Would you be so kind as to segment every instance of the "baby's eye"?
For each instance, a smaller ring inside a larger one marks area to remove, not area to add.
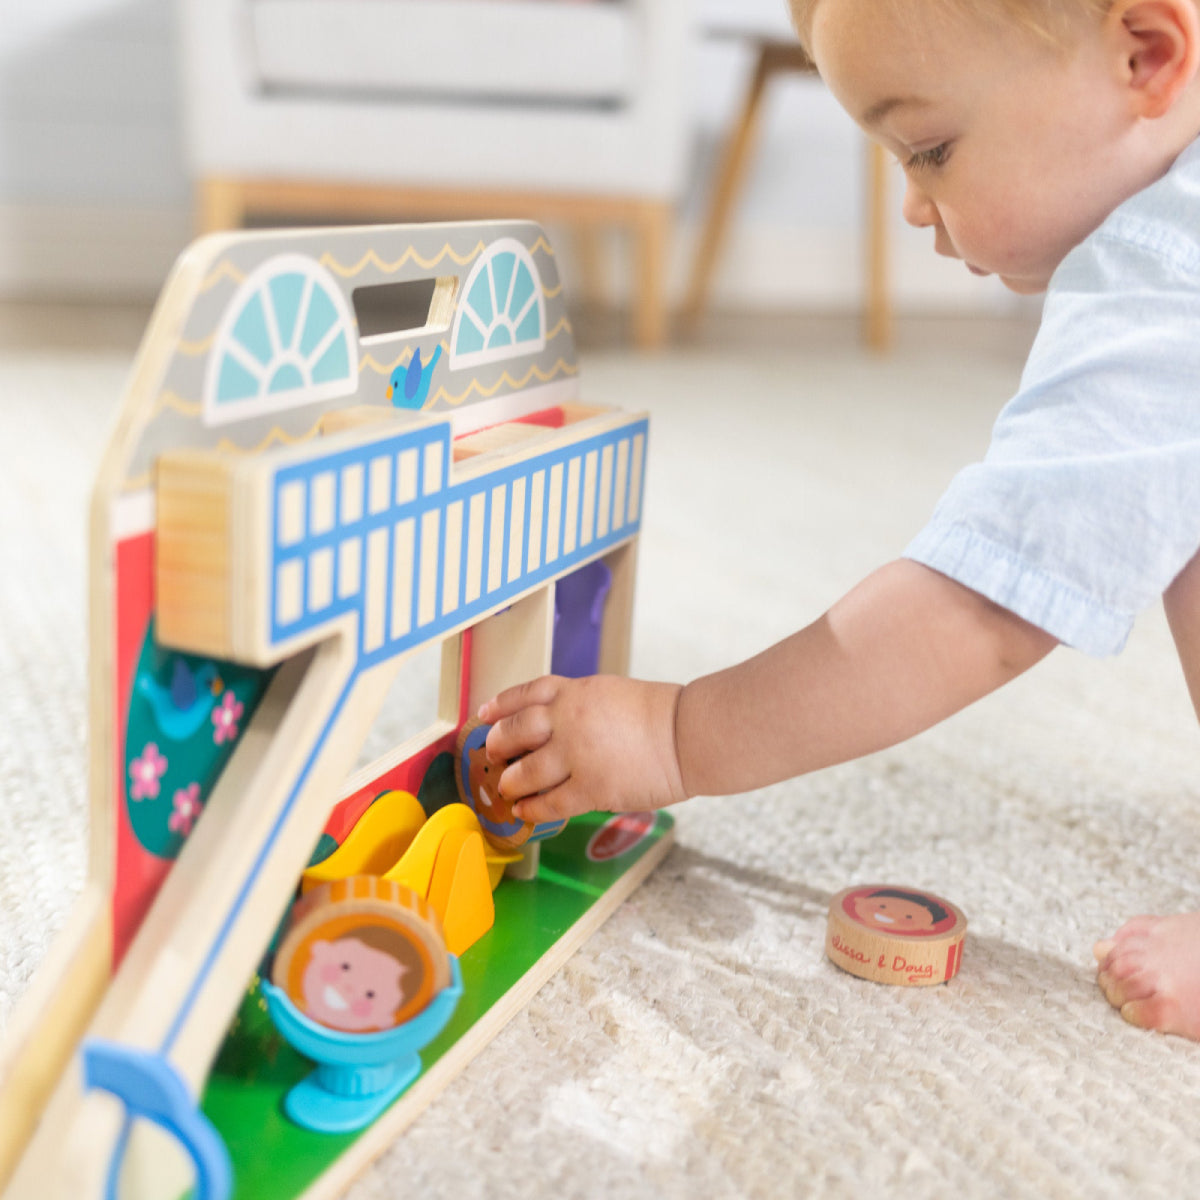
[[[950,143],[943,143],[926,150],[915,152],[909,157],[905,165],[906,170],[915,171],[930,168],[938,168],[944,166],[949,155]]]
[[[375,995],[374,990],[368,990],[365,994],[366,998],[370,999],[374,999]]]
[[[351,964],[347,962],[341,963],[341,969],[344,971],[349,971],[351,968]]]

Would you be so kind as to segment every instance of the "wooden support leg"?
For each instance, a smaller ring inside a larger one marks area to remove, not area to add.
[[[864,337],[870,349],[881,352],[888,350],[892,343],[892,315],[889,296],[888,221],[888,168],[886,151],[873,140],[869,145],[866,229],[866,291],[864,311]]]
[[[667,332],[666,292],[666,261],[674,217],[673,206],[666,202],[643,202],[638,205],[634,222],[635,254],[634,292],[632,300],[634,342],[639,349],[650,350],[659,348],[665,343]]]
[[[198,232],[202,234],[239,229],[244,225],[246,214],[245,194],[241,184],[234,180],[212,177],[201,180],[197,186],[196,197],[196,219]]]
[[[579,270],[578,298],[588,305],[601,305],[608,299],[604,266],[604,241],[602,227],[590,222],[579,222],[572,230]]]
[[[760,122],[762,101],[767,81],[773,70],[770,45],[763,45],[760,49],[750,89],[745,98],[737,124],[722,153],[713,196],[705,219],[682,310],[682,326],[685,332],[692,332],[707,305],[714,267],[723,244],[734,203],[741,190]]]

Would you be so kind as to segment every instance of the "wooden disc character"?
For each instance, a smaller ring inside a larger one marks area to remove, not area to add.
[[[498,780],[506,765],[489,762],[485,748],[486,737],[491,727],[473,719],[463,726],[456,741],[455,778],[460,797],[475,812],[485,836],[490,844],[501,850],[517,849],[529,842],[536,842],[557,834],[566,824],[565,820],[537,823],[519,820],[513,813],[512,802],[500,796]]]
[[[947,900],[921,889],[880,883],[847,888],[833,897],[829,909],[825,952],[834,964],[861,978],[901,986],[926,986],[946,982],[959,972],[968,921],[961,910]]]
[[[290,926],[277,952],[271,979],[301,1011],[318,1023],[343,1032],[373,1032],[389,1029],[417,1015],[450,981],[450,965],[439,918],[433,908],[410,888],[374,875],[355,875],[314,888],[295,905]]]

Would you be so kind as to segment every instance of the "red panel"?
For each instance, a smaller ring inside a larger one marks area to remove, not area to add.
[[[113,970],[118,966],[173,863],[148,852],[136,839],[128,820],[125,769],[125,730],[137,660],[153,613],[154,537],[152,531],[120,541],[115,550],[116,653],[112,718],[114,733],[114,760],[111,765],[116,829],[116,858],[112,905],[113,941]]]

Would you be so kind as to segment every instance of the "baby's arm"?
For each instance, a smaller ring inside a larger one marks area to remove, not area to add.
[[[933,725],[1028,669],[1057,644],[1049,635],[960,584],[910,560],[898,560],[873,573],[817,621],[750,660],[681,687],[608,677],[567,680],[549,676],[509,690],[484,705],[479,716],[494,726],[486,745],[497,759],[518,759],[505,770],[499,785],[506,796],[526,796],[516,811],[526,820],[547,820],[594,809],[618,811],[661,807],[692,795],[742,792],[884,748]]]

